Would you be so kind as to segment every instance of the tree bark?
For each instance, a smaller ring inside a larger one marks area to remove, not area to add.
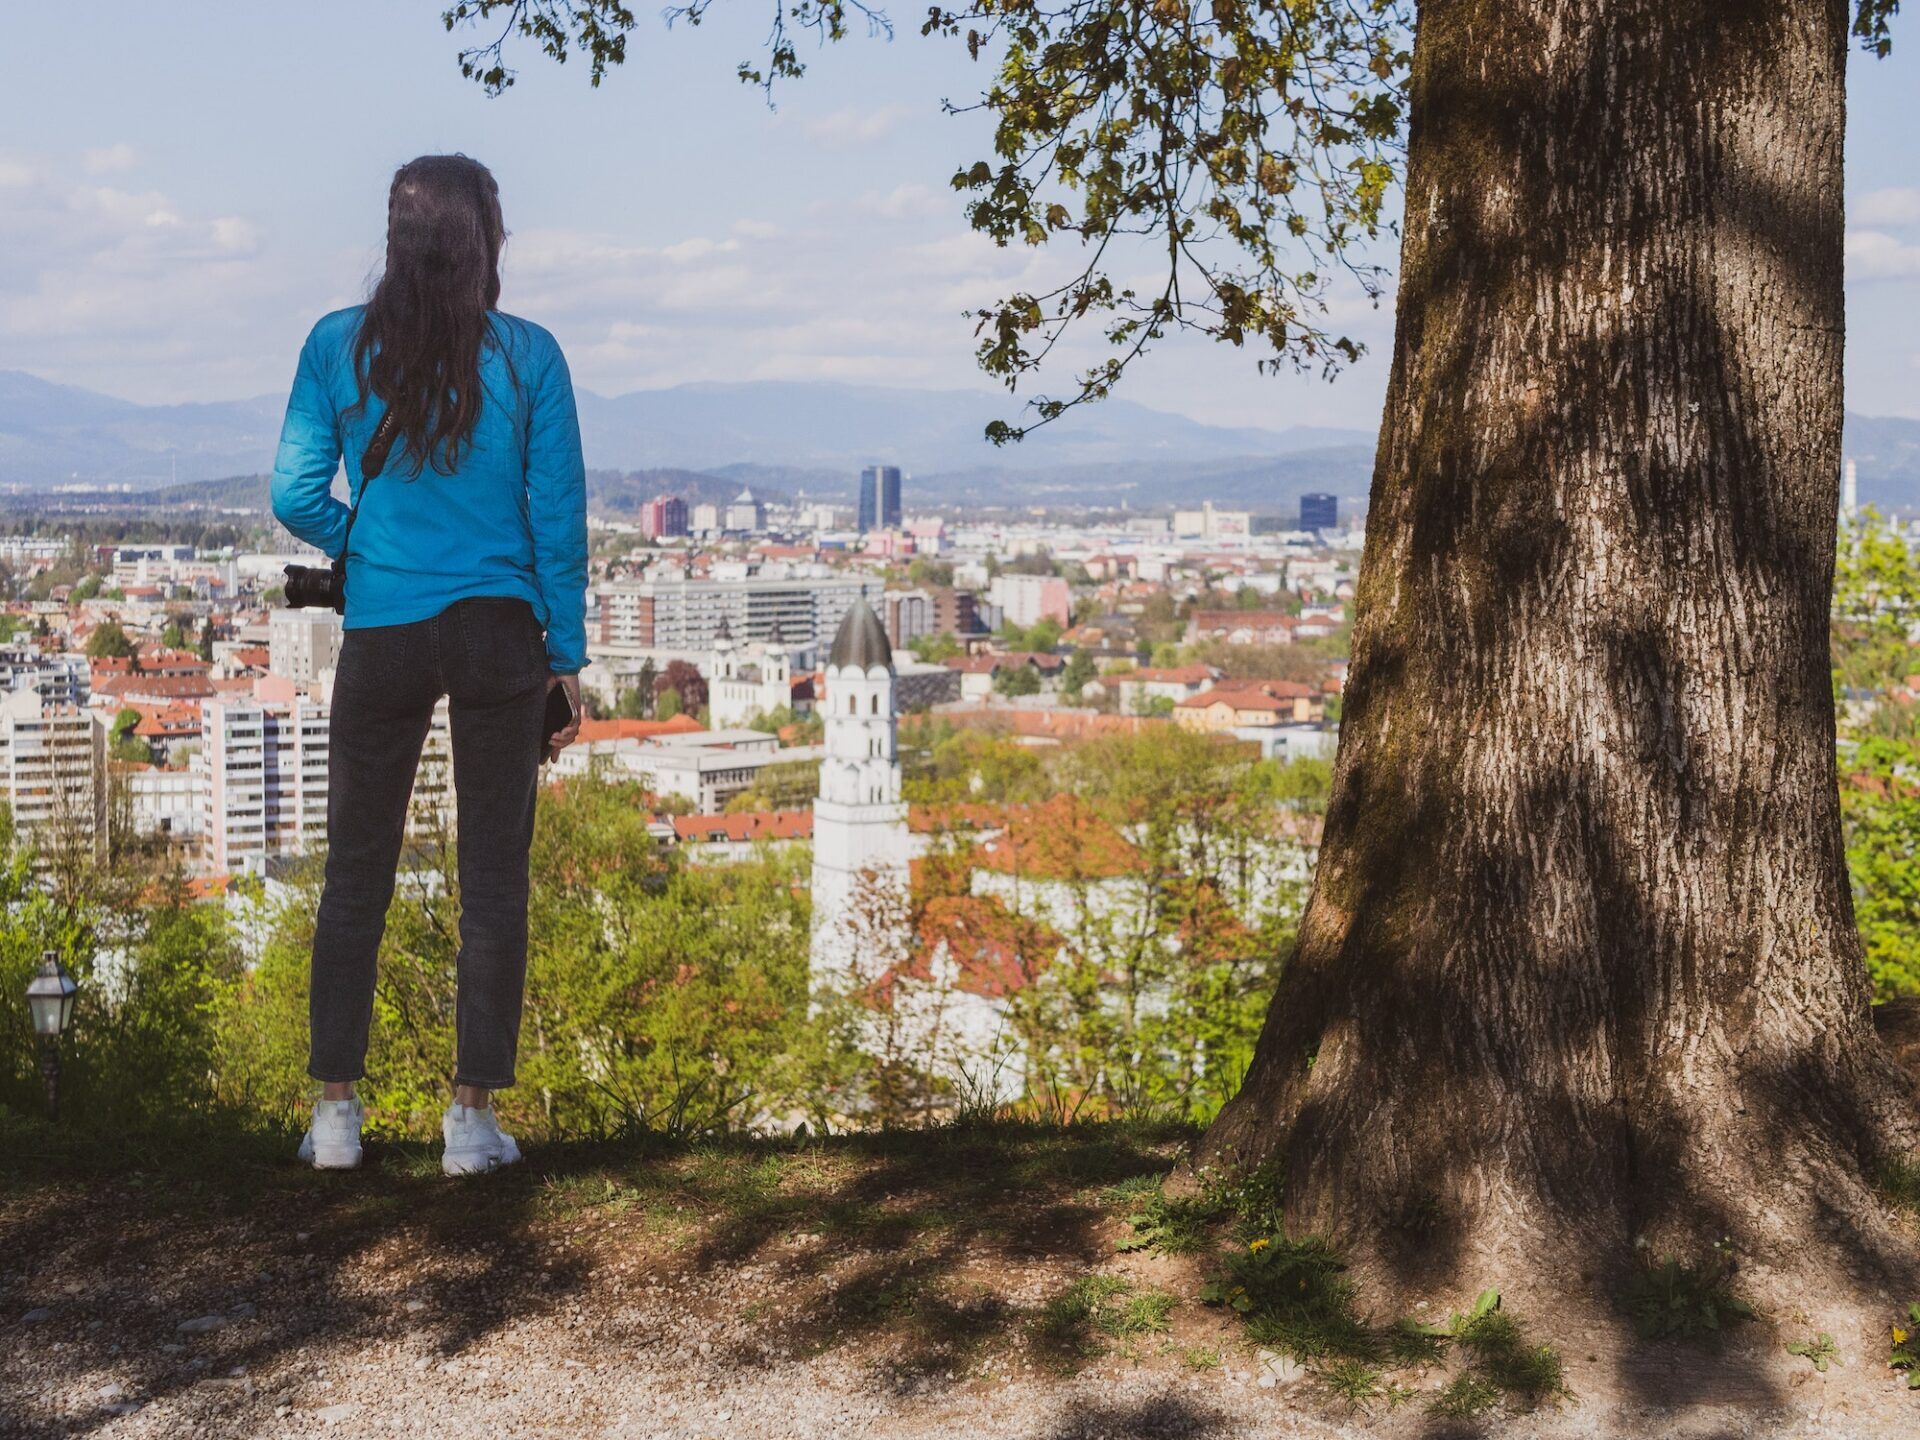
[[[1406,215],[1395,346],[1356,606],[1353,661],[1324,846],[1295,961],[1275,1000],[1245,1086],[1200,1144],[1197,1165],[1240,1167],[1279,1159],[1293,1227],[1342,1237],[1388,1283],[1492,1283],[1581,1257],[1626,1256],[1635,1239],[1686,1256],[1726,1236],[1763,1267],[1794,1268],[1842,1228],[1862,1251],[1878,1249],[1865,1167],[1915,1139],[1913,1106],[1872,1028],[1838,820],[1828,634],[1842,430],[1842,151],[1848,14],[1843,0],[1678,5],[1669,0],[1432,0],[1422,5],[1413,67]]]

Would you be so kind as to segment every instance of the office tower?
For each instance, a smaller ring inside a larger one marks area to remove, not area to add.
[[[1322,531],[1338,529],[1338,502],[1335,496],[1324,494],[1303,494],[1300,500],[1300,516],[1299,529],[1307,531]]]
[[[642,534],[651,539],[683,537],[688,533],[689,519],[688,508],[683,498],[663,495],[646,502],[642,507],[640,521]]]
[[[876,465],[862,471],[859,488],[859,529],[864,533],[899,527],[902,519],[901,494],[901,472],[899,467]]]

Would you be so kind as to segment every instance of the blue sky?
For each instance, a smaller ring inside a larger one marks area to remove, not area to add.
[[[1038,278],[1068,257],[1000,250],[968,232],[947,178],[986,151],[983,117],[942,115],[941,98],[967,99],[983,78],[957,45],[917,35],[920,7],[899,8],[894,41],[856,39],[810,56],[811,74],[780,89],[776,111],[733,77],[735,62],[761,53],[767,7],[735,0],[695,30],[644,19],[628,63],[595,92],[578,62],[561,68],[523,51],[520,84],[496,101],[459,77],[436,0],[198,0],[190,6],[95,0],[85,6],[26,6],[8,18],[6,84],[0,95],[0,365],[147,402],[221,399],[282,389],[305,328],[319,311],[359,299],[379,259],[386,185],[393,166],[419,152],[464,149],[496,170],[512,234],[503,304],[555,329],[582,384],[606,394],[691,380],[829,378],[920,387],[980,387],[965,310]],[[1853,63],[1849,144],[1849,405],[1866,413],[1920,416],[1920,92],[1920,22],[1899,25],[1893,59]],[[1167,344],[1128,380],[1130,399],[1218,424],[1377,426],[1392,311],[1341,293],[1335,322],[1371,343],[1373,354],[1338,381],[1256,375],[1250,354],[1193,341]]]

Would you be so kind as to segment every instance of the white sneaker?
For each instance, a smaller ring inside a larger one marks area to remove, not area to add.
[[[445,1145],[443,1172],[450,1176],[485,1173],[518,1162],[522,1156],[513,1138],[500,1130],[491,1107],[468,1107],[456,1103],[448,1108],[443,1118]]]
[[[319,1101],[315,1103],[312,1123],[298,1150],[298,1159],[320,1169],[345,1169],[358,1167],[362,1157],[361,1132],[364,1116],[363,1106],[357,1096],[345,1101]]]

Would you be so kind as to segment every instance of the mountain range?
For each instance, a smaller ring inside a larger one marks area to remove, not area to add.
[[[1277,429],[1213,426],[1119,398],[1079,408],[1017,444],[995,449],[982,438],[988,420],[1017,417],[1017,401],[989,391],[928,391],[822,382],[693,383],[608,398],[582,390],[578,398],[587,462],[595,472],[596,504],[618,512],[661,490],[714,500],[746,484],[771,493],[849,501],[861,466],[881,461],[908,470],[907,502],[1150,507],[1200,502],[1286,512],[1306,490],[1364,497],[1372,471],[1372,433],[1308,425]],[[271,395],[227,402],[146,406],[16,372],[0,370],[0,485],[36,490],[52,487],[129,487],[152,503],[174,497],[221,504],[204,482],[262,475],[270,468],[285,400]],[[1859,464],[1861,501],[1889,508],[1920,507],[1920,420],[1847,416],[1846,450]],[[252,499],[256,487],[237,482],[231,494]]]

